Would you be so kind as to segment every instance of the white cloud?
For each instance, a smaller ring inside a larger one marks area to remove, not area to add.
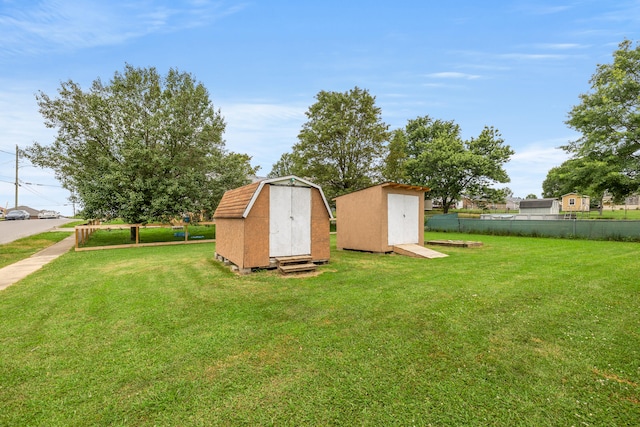
[[[557,147],[568,142],[571,138],[559,138],[552,140],[542,141],[526,146],[516,152],[505,166],[507,172],[511,179],[511,182],[505,185],[513,190],[515,196],[525,197],[529,194],[535,194],[540,198],[542,190],[542,182],[545,180],[549,170],[554,167],[559,166],[570,157],[566,152]]]
[[[449,79],[453,79],[474,80],[482,77],[479,75],[470,74],[458,72],[438,72],[436,73],[431,73],[424,76],[427,77],[434,78]]]
[[[13,207],[15,200],[15,154],[16,145],[22,150],[36,141],[46,144],[55,139],[55,131],[45,127],[43,118],[40,116],[35,98],[31,92],[32,84],[23,81],[21,85],[9,84],[5,81],[0,81],[0,87],[11,89],[0,90],[0,128],[2,132],[0,143],[0,205],[4,206]],[[69,192],[61,187],[51,170],[45,170],[32,166],[26,158],[19,158],[18,178],[21,184],[18,190],[19,204],[29,206],[35,209],[53,209],[67,215],[71,214],[72,207],[65,206]]]
[[[543,43],[534,45],[534,47],[542,49],[559,50],[583,49],[590,47],[587,45],[583,45],[575,43]]]
[[[39,113],[33,88],[38,86],[29,82],[23,82],[18,86],[14,80],[6,81],[0,80],[0,87],[6,88],[0,91],[0,127],[3,136],[0,142],[0,149],[9,150],[15,150],[15,146],[18,145],[23,148],[35,141],[45,142],[54,135],[53,131],[45,127],[43,118]]]
[[[507,53],[498,55],[498,57],[506,59],[520,60],[524,60],[528,61],[531,60],[535,61],[544,60],[560,60],[569,58],[571,56],[558,54],[538,53]]]
[[[226,145],[229,150],[252,156],[252,164],[261,166],[259,174],[267,174],[273,165],[283,153],[291,151],[291,147],[297,142],[297,136],[306,120],[305,113],[307,106],[271,103],[260,101],[239,103],[226,105],[221,101],[221,111],[227,125],[225,135]]]
[[[518,8],[526,13],[534,15],[550,15],[565,12],[573,8],[572,6],[564,5],[545,5],[530,3],[522,5]]]
[[[568,142],[571,138],[564,138],[552,141],[548,141],[546,146],[535,145],[526,147],[513,155],[509,163],[516,167],[532,167],[537,169],[542,166],[552,168],[550,167],[558,166],[563,162],[569,158],[569,156],[566,152],[559,148],[553,147],[549,147],[550,143],[556,142],[556,146],[559,146]]]
[[[100,46],[121,44],[129,40],[160,32],[171,32],[201,26],[242,10],[245,6],[241,4],[226,6],[218,2],[206,1],[191,1],[181,7],[171,3],[171,7],[153,4],[147,1],[130,2],[125,5],[94,0],[79,2],[68,0],[45,0],[35,5],[16,2],[14,7],[5,6],[0,17],[0,55],[33,55],[54,50],[73,50]]]

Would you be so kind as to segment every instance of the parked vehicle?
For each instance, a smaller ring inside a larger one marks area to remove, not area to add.
[[[30,214],[26,211],[22,210],[12,210],[6,215],[5,219],[8,220],[26,220],[30,218]]]
[[[59,218],[59,214],[57,212],[49,210],[45,211],[41,211],[38,215],[38,218],[41,219],[55,219]]]

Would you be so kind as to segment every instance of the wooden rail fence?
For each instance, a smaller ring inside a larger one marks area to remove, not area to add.
[[[153,246],[215,242],[215,239],[207,239],[189,240],[189,224],[185,223],[180,225],[168,224],[101,224],[100,221],[89,221],[86,225],[80,225],[75,227],[75,251],[84,251],[134,247]],[[115,245],[102,246],[82,247],[97,230],[121,230],[125,229],[129,230],[135,227],[135,243]],[[182,229],[184,233],[184,241],[174,241],[143,243],[140,242],[140,228],[165,228]],[[200,222],[196,225],[214,225],[216,222]]]

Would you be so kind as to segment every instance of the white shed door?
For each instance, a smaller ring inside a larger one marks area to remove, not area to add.
[[[284,186],[271,185],[270,190],[270,214],[269,253],[270,257],[301,255],[309,255],[311,251],[311,189],[306,187]]]
[[[398,194],[388,194],[388,245],[418,243],[419,239],[419,200],[418,196]]]

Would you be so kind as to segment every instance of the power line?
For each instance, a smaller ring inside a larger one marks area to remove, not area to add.
[[[32,193],[50,202],[58,204],[60,202],[52,199],[50,199],[42,194],[36,190],[27,186],[25,186],[21,185],[21,187]],[[25,184],[29,184],[27,183],[22,183]]]
[[[26,182],[20,182],[23,184],[35,186],[41,186],[50,187],[61,188],[63,187],[59,185],[45,184],[34,183]]]

